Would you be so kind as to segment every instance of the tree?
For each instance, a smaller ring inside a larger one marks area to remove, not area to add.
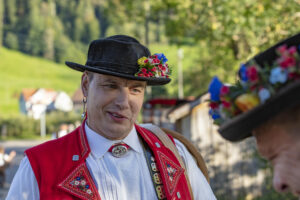
[[[99,24],[100,32],[100,37],[105,37],[106,35],[107,30],[110,25],[109,18],[107,16],[107,11],[103,5],[102,7],[100,3],[100,5],[97,4],[93,7],[95,7],[95,15],[97,18]]]
[[[185,67],[185,93],[197,95],[206,90],[211,77],[215,75],[220,76],[222,80],[234,82],[236,77],[235,74],[241,62],[244,62],[260,51],[270,46],[278,41],[298,32],[299,20],[299,14],[297,14],[300,7],[299,1],[289,1],[285,0],[265,1],[254,0],[244,1],[225,1],[221,0],[195,1],[183,1],[169,0],[166,6],[167,11],[170,15],[166,20],[166,34],[170,39],[180,41],[188,41],[188,38],[192,38],[194,44],[198,46],[198,58],[194,58],[193,65]]]
[[[95,15],[94,9],[92,4],[88,1],[82,1],[84,2],[83,7],[84,7],[82,15],[83,15],[82,17],[84,25],[84,28],[82,32],[81,31],[81,36],[80,40],[82,43],[89,44],[91,40],[98,39],[98,38],[100,34],[99,24]]]
[[[13,33],[11,32],[7,32],[6,35],[4,43],[5,46],[11,49],[18,50],[18,40],[17,36]]]
[[[45,26],[42,37],[43,44],[42,49],[43,54],[41,55],[45,58],[53,60],[55,52],[54,51],[54,45],[55,31],[54,26],[55,22],[53,21],[57,20],[56,15],[55,7],[55,2],[52,0],[48,0],[47,2],[43,2],[42,1],[40,10],[42,19],[43,19],[43,23]]]
[[[2,14],[0,14],[1,21],[2,26],[1,31],[3,38],[1,38],[1,43],[2,41],[5,46],[8,41],[8,43],[12,42],[13,43],[18,42],[18,39],[14,38],[16,37],[16,35],[12,35],[14,31],[14,26],[15,28],[17,18],[16,13],[16,8],[15,4],[16,4],[15,0],[7,1],[9,0],[0,0],[1,2],[0,9]],[[11,45],[18,48],[18,44],[14,45]],[[9,37],[9,39],[6,38]]]

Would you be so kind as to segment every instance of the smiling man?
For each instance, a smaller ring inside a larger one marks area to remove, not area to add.
[[[170,82],[169,74],[170,70],[166,58],[163,54],[157,54],[151,55],[149,50],[132,37],[121,35],[117,35],[108,38],[96,40],[90,44],[87,61],[85,65],[69,62],[65,62],[69,67],[82,72],[81,86],[84,97],[83,101],[86,106],[82,125],[71,133],[63,137],[26,150],[26,154],[12,183],[7,199],[48,199],[54,200],[59,199],[135,200],[147,200],[162,199],[173,200],[177,199],[214,200],[214,195],[204,175],[190,153],[182,143],[157,127],[135,124],[143,103],[146,85],[162,85]]]
[[[146,81],[127,80],[127,79],[117,77],[108,75],[98,74],[86,71],[82,77],[82,87],[83,93],[87,98],[87,114],[88,112],[87,124],[95,130],[96,132],[105,137],[112,140],[117,140],[125,138],[130,132],[142,107],[146,85]]]
[[[279,192],[292,192],[295,196],[300,197],[300,47],[300,33],[277,44],[256,56],[245,64],[242,64],[238,73],[240,80],[234,85],[229,85],[223,84],[215,77],[210,84],[209,91],[211,95],[211,108],[210,113],[216,124],[220,125],[219,132],[226,139],[230,141],[238,141],[246,138],[252,136],[256,138],[258,150],[261,155],[271,162],[274,170],[273,183],[274,188]]]

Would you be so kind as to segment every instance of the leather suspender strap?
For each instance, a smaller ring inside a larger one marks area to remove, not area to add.
[[[160,128],[154,125],[150,124],[144,124],[141,126],[149,130],[155,134],[164,145],[166,147],[172,151],[176,157],[180,164],[183,169],[185,169],[184,172],[185,177],[187,181],[188,186],[190,194],[191,194],[192,200],[194,199],[193,193],[192,190],[189,179],[187,173],[186,167],[180,155],[179,154],[177,149],[175,145],[167,135],[167,134],[163,132]]]
[[[210,182],[209,177],[208,170],[204,160],[200,153],[194,145],[187,139],[181,134],[175,131],[169,129],[163,128],[160,129],[163,131],[174,138],[175,139],[179,140],[185,146],[189,152],[194,158],[197,163],[198,167],[199,167],[203,174],[206,178],[208,183]]]
[[[165,194],[163,190],[163,182],[162,182],[160,173],[157,167],[155,159],[152,152],[149,148],[147,144],[140,138],[143,148],[147,163],[152,180],[154,187],[158,200],[166,200],[166,198]]]

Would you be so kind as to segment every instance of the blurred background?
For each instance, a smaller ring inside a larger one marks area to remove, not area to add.
[[[219,200],[245,199],[249,200],[294,199],[290,194],[280,195],[272,190],[271,167],[256,153],[254,140],[250,139],[238,144],[228,143],[219,136],[208,115],[207,98],[206,92],[210,79],[216,74],[225,82],[233,83],[236,79],[236,71],[243,62],[275,43],[298,32],[300,23],[300,0],[138,0],[0,0],[0,144],[6,148],[6,153],[16,149],[17,156],[4,171],[5,181],[0,191],[0,199],[4,198],[25,149],[44,141],[61,137],[81,124],[82,94],[80,90],[80,74],[63,65],[66,60],[84,64],[86,60],[88,45],[92,40],[116,34],[125,34],[135,37],[142,43],[149,47],[152,53],[164,53],[169,60],[169,64],[172,68],[172,82],[164,87],[148,87],[142,113],[139,118],[140,122],[152,123],[179,131],[196,145],[207,163],[212,187]]]

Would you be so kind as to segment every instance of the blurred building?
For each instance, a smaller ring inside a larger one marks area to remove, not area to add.
[[[191,100],[186,99],[164,99],[158,98],[160,99],[151,99],[147,101],[143,104],[143,108],[142,112],[143,118],[143,123],[152,123],[158,126],[171,129],[173,130],[175,129],[174,124],[175,123],[170,122],[168,118],[167,117],[169,112],[176,106],[189,101]]]
[[[73,105],[73,109],[77,112],[82,112],[83,106],[83,94],[80,86],[74,93],[71,99],[72,99]]]
[[[19,102],[20,111],[25,114],[36,119],[40,119],[42,114],[46,112],[50,112],[54,110],[57,110],[67,112],[71,111],[73,108],[73,103],[71,99],[66,93],[62,91],[58,92],[53,90],[54,89],[47,89],[42,88],[38,89],[23,89],[20,95]]]

